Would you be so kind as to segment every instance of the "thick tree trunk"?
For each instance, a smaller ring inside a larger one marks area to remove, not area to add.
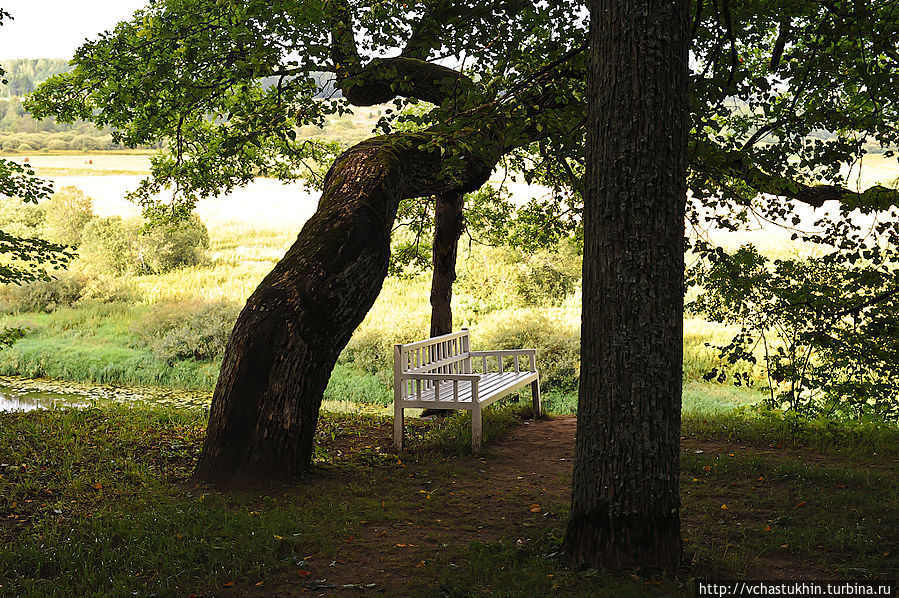
[[[418,148],[423,140],[400,135],[374,138],[355,146],[340,156],[328,173],[318,210],[303,228],[294,245],[250,297],[229,340],[212,403],[207,435],[195,475],[215,482],[238,478],[273,479],[295,477],[310,467],[313,441],[322,395],[338,355],[375,300],[387,273],[390,233],[400,199],[451,191],[438,175],[440,160]],[[463,191],[475,190],[488,178],[492,165],[474,163],[468,170],[471,180],[453,183]]]
[[[432,307],[430,333],[432,337],[452,332],[453,323],[452,314],[452,289],[456,276],[457,248],[463,225],[463,193],[455,191],[450,193],[438,195],[436,200],[435,217],[435,226],[432,250],[433,270],[430,302]]]
[[[584,219],[585,231],[581,367],[577,433],[571,514],[564,545],[575,562],[603,568],[664,567],[676,564],[681,552],[678,479],[682,369],[682,322],[684,255],[683,226],[686,191],[687,89],[687,2],[683,0],[593,0],[588,75],[587,174]]]

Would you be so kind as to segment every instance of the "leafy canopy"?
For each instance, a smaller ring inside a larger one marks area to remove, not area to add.
[[[74,71],[52,78],[35,92],[28,103],[34,114],[69,121],[81,118],[114,128],[117,141],[129,145],[165,142],[168,149],[153,159],[153,176],[134,194],[151,214],[185,213],[196,197],[225,191],[263,173],[289,181],[315,172],[339,150],[298,136],[298,128],[359,106],[395,102],[376,132],[440,157],[446,176],[456,176],[478,154],[491,169],[501,155],[509,172],[551,187],[552,193],[518,207],[489,192],[471,200],[469,227],[489,241],[506,236],[528,246],[548,245],[579,232],[583,163],[585,7],[572,0],[519,1],[377,0],[248,1],[216,0],[153,0],[129,21],[85,44],[76,54]],[[744,258],[717,249],[702,232],[710,226],[734,230],[747,227],[753,218],[795,228],[796,239],[808,243],[819,262],[757,265],[773,277],[783,270],[821,273],[821,263],[853,284],[797,285],[845,307],[864,305],[853,317],[895,321],[883,297],[899,287],[895,259],[898,193],[890,180],[865,190],[851,183],[847,172],[871,151],[890,158],[899,142],[899,50],[899,0],[696,0],[692,6],[691,115],[688,221],[693,250],[708,272],[733,272],[732,283],[743,290],[748,282],[727,264]],[[420,234],[432,219],[425,209],[408,202],[399,213]],[[796,206],[839,205],[809,228],[796,213]],[[782,302],[753,304],[760,316],[802,302],[784,295]],[[175,190],[173,201],[163,205],[153,195],[166,186]],[[752,292],[791,287],[769,281]],[[409,260],[422,255],[407,246]],[[696,275],[698,281],[726,278]],[[863,228],[859,213],[870,215]]]

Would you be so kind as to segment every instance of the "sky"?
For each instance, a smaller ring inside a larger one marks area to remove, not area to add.
[[[13,20],[5,20],[0,28],[0,59],[23,58],[71,58],[76,50],[86,39],[95,39],[98,33],[111,29],[120,21],[129,20],[134,11],[144,6],[148,0],[0,0],[0,8],[13,15]]]

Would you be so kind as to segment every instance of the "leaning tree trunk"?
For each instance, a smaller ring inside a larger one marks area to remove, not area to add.
[[[310,466],[320,401],[338,355],[375,300],[386,275],[390,250],[390,234],[400,199],[451,191],[444,177],[440,177],[440,161],[433,154],[417,148],[424,142],[420,134],[385,136],[363,142],[341,155],[328,172],[318,210],[305,225],[294,244],[248,300],[230,337],[212,403],[206,440],[194,475],[217,482],[237,478],[274,479],[298,476]],[[466,172],[470,179],[452,183],[461,192],[477,189],[488,177],[493,165],[474,160]]]
[[[436,199],[435,214],[435,226],[432,251],[433,269],[430,302],[432,307],[430,333],[432,337],[450,333],[453,329],[452,308],[452,290],[456,275],[457,248],[463,225],[463,204],[464,194],[457,190],[449,193],[438,195]]]
[[[587,178],[584,217],[585,230],[581,370],[571,513],[564,545],[575,562],[609,569],[670,566],[678,561],[681,550],[678,491],[682,352],[684,245],[683,230],[686,189],[687,91],[687,0],[594,0],[591,4],[591,56],[588,75]]]

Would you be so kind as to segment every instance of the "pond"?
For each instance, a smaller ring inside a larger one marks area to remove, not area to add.
[[[104,385],[85,385],[66,382],[0,377],[0,411],[25,411],[40,408],[67,407],[108,406],[116,404],[124,404],[137,406],[150,405],[204,408],[209,406],[211,393],[202,391],[191,391],[151,388],[138,388],[116,387]]]

